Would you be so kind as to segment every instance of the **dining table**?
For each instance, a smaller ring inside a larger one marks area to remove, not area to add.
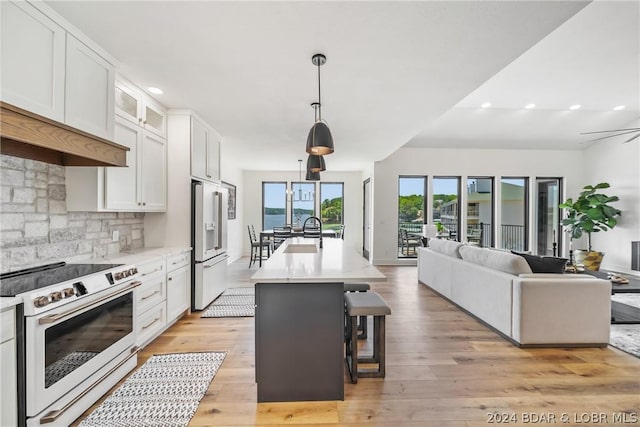
[[[262,244],[266,240],[271,240],[274,235],[273,229],[268,229],[260,231],[260,241]],[[322,234],[323,238],[325,237],[332,238],[336,238],[337,234],[336,230],[328,229],[326,230],[322,230]],[[304,234],[302,229],[292,229],[291,237],[303,237]],[[262,257],[259,257],[259,267],[263,266],[262,265]]]

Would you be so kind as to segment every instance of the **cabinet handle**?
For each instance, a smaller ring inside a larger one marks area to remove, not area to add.
[[[172,281],[174,279],[172,277],[168,277],[168,281]]]
[[[141,299],[141,301],[145,300],[154,296],[155,295],[161,293],[159,292],[161,291],[157,290],[152,293],[146,296],[143,296]]]
[[[162,266],[160,267],[155,269],[148,273],[144,273],[140,275],[142,276],[146,276],[149,275],[158,271],[162,271],[163,270]]]
[[[146,206],[146,202],[143,202],[142,205],[145,206]]]
[[[161,319],[158,317],[156,317],[152,322],[142,327],[143,330],[148,328],[152,326],[155,323]]]

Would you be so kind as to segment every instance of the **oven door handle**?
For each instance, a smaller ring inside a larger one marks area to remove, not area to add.
[[[47,324],[51,324],[70,316],[84,309],[95,305],[99,303],[113,298],[119,296],[128,292],[134,288],[139,286],[143,283],[139,281],[134,281],[129,285],[118,292],[104,297],[98,300],[89,302],[78,307],[74,309],[62,313],[47,315],[37,320],[40,325]]]

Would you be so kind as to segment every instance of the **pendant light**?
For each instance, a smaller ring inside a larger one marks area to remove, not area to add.
[[[325,162],[323,156],[318,156],[310,154],[308,157],[307,162],[307,172],[318,172],[325,171],[326,167]]]
[[[307,170],[306,176],[306,180],[309,181],[319,181],[320,179],[320,172],[314,172]]]
[[[302,187],[302,164],[303,160],[298,158],[299,168],[299,176],[298,187],[297,191],[292,191],[292,200],[296,202],[301,202],[310,201],[314,200],[314,191],[307,191],[303,192]],[[306,180],[319,180],[320,178],[319,172],[315,172],[315,175],[310,175],[310,171],[307,171]],[[317,178],[312,178],[316,176],[317,174]]]
[[[314,124],[310,130],[308,135],[306,147],[306,152],[315,155],[324,155],[334,153],[334,145],[332,136],[327,124],[322,121],[321,112],[321,97],[320,74],[320,67],[326,63],[326,56],[322,54],[315,54],[312,58],[312,63],[317,66],[318,72],[318,102],[311,105],[316,108],[317,116]]]

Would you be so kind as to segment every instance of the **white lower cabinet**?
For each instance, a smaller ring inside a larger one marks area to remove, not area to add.
[[[144,347],[163,330],[166,323],[166,265],[164,257],[159,257],[138,266],[139,276],[139,280],[143,283],[135,289],[136,309],[136,320],[135,324],[137,334],[136,345],[140,347]]]
[[[181,254],[172,256],[167,259],[167,267],[168,271],[167,278],[167,322],[171,323],[178,319],[190,306],[190,285],[191,281],[189,259],[189,251]]]
[[[190,271],[190,250],[184,250],[183,252],[173,253],[167,256],[162,255],[138,264],[139,280],[143,283],[135,289],[136,309],[136,320],[135,325],[137,335],[136,346],[143,348],[181,317],[190,307],[191,276]]]
[[[3,367],[0,370],[0,394],[1,398],[0,409],[0,426],[13,426],[17,425],[17,372],[17,361],[15,331],[15,308],[11,307],[2,311],[0,321],[0,365]]]

